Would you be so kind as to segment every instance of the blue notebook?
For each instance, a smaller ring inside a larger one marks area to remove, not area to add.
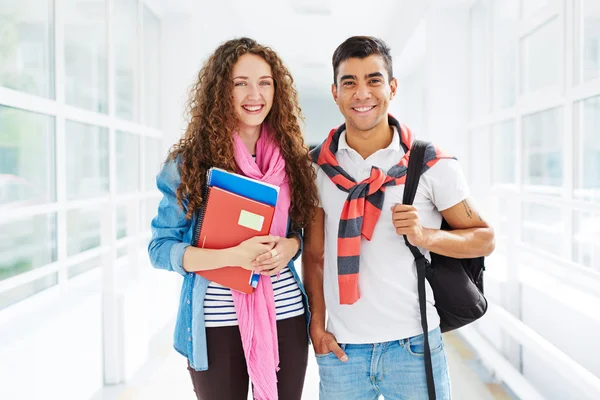
[[[279,191],[279,187],[234,173],[213,167],[208,170],[208,186],[218,187],[222,189],[259,202],[272,206],[276,206]]]
[[[226,171],[222,169],[213,167],[207,173],[207,182],[208,186],[216,187],[249,199],[271,206],[275,207],[277,202],[280,188],[276,186],[250,178],[244,176],[239,174]],[[249,282],[252,287],[256,288],[261,274],[252,274]]]

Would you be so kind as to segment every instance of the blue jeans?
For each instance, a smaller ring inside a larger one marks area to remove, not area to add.
[[[376,344],[339,344],[349,357],[348,362],[342,362],[332,353],[316,356],[320,378],[320,400],[377,400],[381,394],[386,400],[424,400],[428,399],[424,357],[424,336],[422,334],[406,339]],[[445,352],[440,329],[437,328],[429,332],[429,337],[436,394],[436,400],[448,400],[451,396],[450,380]]]

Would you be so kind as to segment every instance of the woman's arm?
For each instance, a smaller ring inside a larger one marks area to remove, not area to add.
[[[158,208],[158,214],[151,222],[152,238],[148,247],[149,254],[152,265],[156,268],[174,271],[184,275],[192,271],[209,270],[231,265],[241,266],[247,269],[252,269],[252,262],[258,255],[271,250],[279,239],[272,236],[256,237],[248,240],[235,247],[221,250],[200,249],[191,246],[182,240],[191,227],[191,220],[186,218],[187,209],[178,205],[176,193],[180,182],[178,167],[175,161],[168,161],[162,168],[157,177],[157,186],[163,196]]]

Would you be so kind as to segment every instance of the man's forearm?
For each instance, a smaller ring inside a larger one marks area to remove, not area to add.
[[[461,229],[448,231],[433,229],[425,229],[424,232],[425,243],[421,246],[432,252],[446,256],[456,258],[473,258],[490,255],[495,248],[495,238],[493,229],[489,227],[486,228],[479,228]]]
[[[307,293],[311,315],[311,319],[310,330],[325,330],[325,319],[326,311],[323,287],[323,271],[324,267],[323,260],[316,260],[305,252],[303,255],[302,260],[303,282]]]

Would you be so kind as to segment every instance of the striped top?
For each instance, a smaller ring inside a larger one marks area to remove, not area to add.
[[[296,281],[290,269],[286,266],[281,272],[278,280],[277,275],[271,276],[274,294],[276,311],[276,320],[281,320],[298,316],[304,314],[304,308],[302,294]],[[238,325],[233,300],[230,289],[216,283],[210,281],[204,301],[204,310],[206,327],[211,327],[234,326]]]

